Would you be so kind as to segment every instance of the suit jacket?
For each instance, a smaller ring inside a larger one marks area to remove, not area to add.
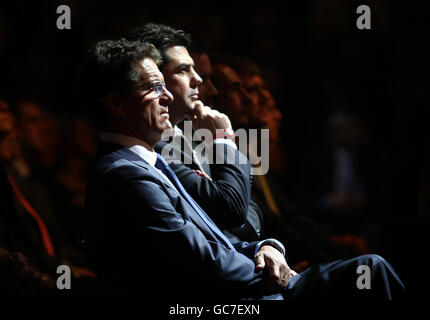
[[[175,136],[175,140],[169,143],[162,141],[155,146],[155,151],[161,154],[163,148],[174,149],[170,158],[176,162],[169,165],[177,176],[186,190],[198,203],[225,233],[232,242],[245,241],[255,241],[259,239],[261,230],[262,219],[262,215],[261,211],[255,202],[250,198],[251,178],[251,164],[245,159],[244,164],[238,163],[218,164],[215,162],[209,165],[201,160],[199,165],[196,160],[196,154],[189,154],[181,144],[187,143],[181,138],[182,142],[178,141]],[[200,176],[192,170],[199,170],[203,167],[204,172],[210,176],[212,180]],[[225,153],[232,152],[233,148],[226,144],[217,144],[216,148],[225,148]],[[235,151],[236,159],[240,157],[245,158],[240,152]],[[215,157],[212,159],[216,159],[216,150],[212,149],[211,152],[215,152]],[[213,156],[209,154],[209,159]]]
[[[86,193],[86,203],[90,216],[90,224],[87,239],[88,252],[100,277],[105,281],[108,289],[113,289],[114,294],[144,295],[151,298],[164,297],[195,297],[206,298],[212,296],[225,297],[229,296],[262,298],[265,293],[261,285],[262,272],[255,272],[255,265],[252,259],[258,242],[249,243],[243,242],[235,244],[236,250],[228,249],[207,226],[195,211],[164,179],[157,170],[129,149],[102,141],[99,153],[89,176]],[[283,297],[278,293],[277,298]]]

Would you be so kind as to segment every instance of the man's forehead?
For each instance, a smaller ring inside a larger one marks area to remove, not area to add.
[[[241,82],[239,77],[235,71],[230,67],[226,65],[219,64],[213,66],[213,72],[216,77],[217,75],[221,78],[230,83],[239,83]]]
[[[194,65],[194,62],[192,58],[189,54],[187,49],[183,46],[174,46],[169,48],[166,52],[169,58],[169,63],[180,64],[187,64]]]
[[[144,58],[139,64],[141,70],[141,74],[142,80],[154,81],[157,80],[163,81],[165,79],[164,78],[158,67],[155,63],[151,58]]]
[[[262,77],[258,75],[252,75],[250,76],[245,76],[241,77],[241,79],[244,85],[261,85],[264,83]]]

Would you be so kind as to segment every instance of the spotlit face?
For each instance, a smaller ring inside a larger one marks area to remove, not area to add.
[[[164,130],[171,129],[172,127],[169,117],[169,106],[173,100],[172,94],[164,87],[160,95],[155,92],[152,86],[135,89],[131,96],[124,101],[124,117],[128,127],[132,135],[150,144],[154,144],[159,141]],[[153,60],[149,58],[145,58],[139,64],[141,76],[140,84],[149,84],[155,82],[164,82],[164,77]]]
[[[166,53],[169,60],[163,67],[163,73],[168,89],[173,93],[174,100],[170,108],[171,121],[174,125],[182,120],[194,110],[194,102],[199,99],[199,91],[198,87],[202,82],[202,80],[195,70],[194,67],[194,62],[185,47],[181,46],[175,46],[168,49]]]

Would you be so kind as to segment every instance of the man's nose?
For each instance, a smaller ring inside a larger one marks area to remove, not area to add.
[[[202,82],[203,81],[202,79],[194,69],[193,67],[191,71],[192,73],[190,84],[191,87],[194,88],[198,87]]]
[[[246,106],[251,105],[253,103],[253,99],[252,98],[246,90],[242,87],[240,89],[242,104]]]
[[[160,102],[164,105],[168,105],[172,103],[174,99],[173,95],[164,85],[163,88],[162,92],[160,96]]]

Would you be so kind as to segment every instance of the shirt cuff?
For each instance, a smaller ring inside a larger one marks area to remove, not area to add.
[[[284,256],[285,258],[285,248],[281,242],[275,239],[271,238],[265,240],[263,240],[258,243],[257,244],[255,249],[254,256],[255,256],[262,246],[267,245],[268,245],[272,246],[280,251]]]
[[[213,140],[214,145],[215,144],[219,144],[222,143],[227,144],[234,148],[236,150],[237,150],[237,146],[236,146],[235,142],[230,139],[226,139],[221,138]]]

